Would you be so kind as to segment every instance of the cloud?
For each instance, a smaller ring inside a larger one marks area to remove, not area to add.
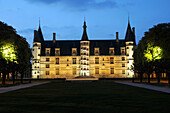
[[[64,7],[71,9],[69,8],[80,11],[85,11],[89,9],[101,9],[106,8],[104,9],[109,8],[114,8],[118,6],[116,2],[112,0],[26,0],[29,1],[31,3],[40,3],[48,5],[54,4],[52,5],[57,5],[66,6]]]

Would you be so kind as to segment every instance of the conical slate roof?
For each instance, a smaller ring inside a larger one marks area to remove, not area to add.
[[[83,32],[82,39],[80,40],[84,41],[88,41],[88,38],[86,30],[87,26],[86,27],[86,22],[84,20],[84,26],[83,27],[84,31]]]
[[[39,24],[39,28],[34,38],[34,42],[43,42],[44,40],[43,36],[40,25]]]
[[[128,25],[125,38],[125,41],[135,41],[134,38],[135,40],[134,35],[131,28],[130,22],[128,22]]]

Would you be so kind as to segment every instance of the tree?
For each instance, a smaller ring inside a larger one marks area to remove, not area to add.
[[[0,67],[1,68],[0,70],[3,76],[3,83],[5,83],[6,74],[11,73],[12,73],[13,83],[15,82],[15,77],[16,73],[21,73],[21,82],[22,84],[23,75],[25,71],[30,65],[31,64],[30,62],[31,56],[32,58],[31,50],[28,43],[25,38],[24,38],[17,34],[15,29],[13,27],[9,26],[6,24],[2,22],[0,22],[0,61],[3,62],[7,62],[3,64],[4,65]],[[16,67],[18,68],[20,69],[16,69]]]
[[[134,55],[135,63],[135,64],[142,65],[140,66],[144,67],[145,73],[147,73],[148,74],[148,79],[150,79],[149,76],[150,76],[149,74],[155,71],[156,74],[158,79],[158,84],[160,81],[160,74],[158,73],[167,73],[167,75],[169,79],[169,84],[170,82],[170,68],[168,68],[170,65],[169,61],[170,57],[170,23],[166,23],[162,24],[159,24],[150,29],[149,30],[147,33],[146,31],[144,36],[139,43],[139,44],[136,50],[135,49],[135,53],[139,53],[139,55]],[[139,70],[141,69],[137,68],[135,69]]]

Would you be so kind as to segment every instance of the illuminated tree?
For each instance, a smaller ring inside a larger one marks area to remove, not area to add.
[[[31,62],[30,64],[30,60],[32,56],[30,48],[28,43],[25,38],[24,38],[17,34],[15,29],[12,27],[7,25],[7,24],[0,22],[0,73],[3,73],[3,83],[5,83],[5,79],[7,74],[12,73],[13,82],[14,84],[15,78],[16,73],[20,73],[21,74],[21,78],[25,75],[22,74],[27,73],[24,71],[28,70],[29,67],[30,69]],[[22,82],[22,78],[21,80],[21,82]]]
[[[166,73],[168,77],[169,83],[170,83],[170,45],[170,23],[162,23],[164,24],[159,24],[155,26],[152,28],[150,28],[148,32],[145,32],[145,34],[140,41],[137,48],[134,53],[135,69],[139,72],[143,72],[148,74],[148,80],[149,78],[149,74],[155,71],[158,78],[158,84],[160,80],[160,73]],[[149,80],[147,81],[150,82]]]

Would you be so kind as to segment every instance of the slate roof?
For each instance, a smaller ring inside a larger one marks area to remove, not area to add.
[[[52,42],[54,41],[45,41],[42,43],[41,56],[45,56],[45,48],[51,48],[51,50],[50,54],[51,52],[50,56],[55,56],[55,48],[60,48],[60,56],[71,56],[72,54],[72,48],[77,48],[77,55],[80,55],[80,41],[78,40],[74,41],[70,41],[69,39],[69,41],[65,40],[62,41],[63,40],[57,41],[54,43]]]
[[[87,30],[86,32],[87,25],[86,27],[86,22],[84,20],[84,26],[83,27],[84,31],[83,32],[82,39],[80,40],[84,41],[88,41]]]
[[[128,24],[128,25],[125,38],[125,41],[131,41],[135,42],[135,37],[132,31],[131,26],[129,21]]]
[[[52,42],[54,41],[44,41],[42,44],[41,52],[41,56],[45,56],[45,48],[51,48],[50,54],[51,52],[50,56],[55,56],[55,48],[60,48],[60,56],[72,56],[72,48],[77,48],[77,56],[80,56],[80,41],[82,40],[70,41],[72,40],[67,41],[67,40],[62,41],[64,40],[59,40],[54,43]],[[116,40],[89,40],[90,42],[90,55],[94,55],[94,48],[100,48],[100,55],[109,55],[109,48],[114,48],[115,52],[115,55],[119,55],[121,54],[120,51],[120,47],[125,47],[125,41],[123,40],[119,40],[119,42],[116,42]]]
[[[44,40],[43,36],[40,25],[39,24],[39,28],[34,38],[34,42],[43,42]]]

